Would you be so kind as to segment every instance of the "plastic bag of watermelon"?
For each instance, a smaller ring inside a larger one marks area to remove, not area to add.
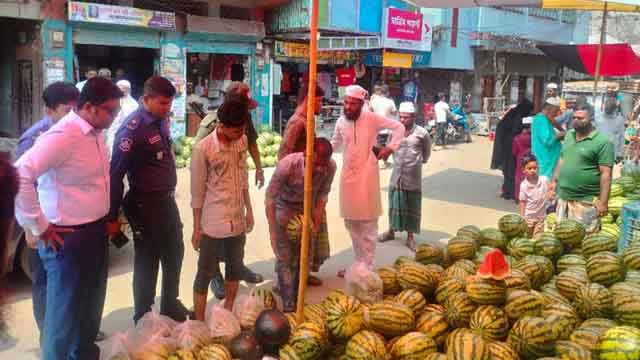
[[[154,335],[159,334],[165,337],[170,337],[173,329],[177,326],[177,322],[165,315],[161,315],[157,305],[154,305],[150,311],[143,315],[137,323],[136,328],[136,337],[148,338]]]
[[[378,274],[369,269],[365,263],[361,262],[356,262],[349,267],[345,275],[345,286],[347,294],[355,297],[364,303],[375,303],[383,300],[383,283]]]
[[[119,332],[112,335],[108,338],[102,342],[98,344],[100,351],[100,360],[109,360],[113,359],[128,360],[132,360],[131,349],[132,349],[129,337],[129,332]]]
[[[234,313],[238,320],[242,329],[253,329],[255,322],[260,314],[265,308],[261,305],[260,305],[257,298],[251,294],[247,295],[243,295],[239,296],[234,307]]]
[[[192,350],[207,345],[210,341],[212,336],[211,331],[204,322],[195,320],[188,320],[173,328],[172,337],[176,340],[177,344],[180,349]]]
[[[216,304],[212,299],[207,305],[207,309],[205,318],[205,322],[211,331],[213,341],[226,344],[241,333],[241,327],[239,322],[233,313],[225,309],[223,301]]]

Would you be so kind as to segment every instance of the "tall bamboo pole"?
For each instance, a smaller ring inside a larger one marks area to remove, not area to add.
[[[317,74],[317,51],[318,29],[318,0],[311,0],[312,7],[310,23],[309,70],[309,82],[307,98],[306,148],[305,161],[304,190],[304,207],[303,228],[301,244],[299,285],[297,297],[297,318],[299,324],[303,321],[303,313],[305,297],[309,268],[309,260],[312,200],[312,191],[313,159],[315,132],[315,105]]]
[[[603,16],[601,25],[600,40],[598,46],[597,56],[595,69],[594,88],[594,94],[593,92],[594,100],[594,106],[596,106],[597,97],[598,83],[600,79],[603,51],[604,45],[606,41],[606,32],[608,12],[608,2],[605,1],[604,6]]]

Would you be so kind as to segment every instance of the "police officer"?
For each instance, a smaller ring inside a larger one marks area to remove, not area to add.
[[[259,150],[257,144],[258,135],[252,122],[250,120],[245,128],[245,133],[249,143],[249,152],[256,166],[255,175],[255,183],[260,188],[264,185],[264,173],[261,164]],[[224,102],[247,103],[250,111],[257,107],[257,102],[250,97],[250,87],[244,83],[236,81],[230,84],[225,93]],[[195,137],[195,143],[200,141],[212,132],[218,124],[217,111],[210,114],[201,121],[198,131]],[[224,284],[224,280],[218,265],[211,283],[211,290],[218,299],[222,299],[225,297]],[[243,280],[249,283],[259,283],[263,281],[262,275],[254,272],[247,267],[243,265]],[[221,247],[224,242],[220,242]],[[224,253],[221,248],[220,253]]]
[[[109,236],[115,236],[119,230],[118,212],[123,201],[123,177],[127,173],[130,189],[124,198],[123,209],[134,231],[134,246],[135,250],[133,287],[134,293],[135,323],[149,310],[154,302],[159,265],[162,265],[163,273],[160,312],[178,321],[184,321],[187,316],[193,316],[178,299],[179,293],[179,282],[184,252],[182,225],[174,195],[177,179],[175,161],[171,147],[170,131],[168,118],[176,91],[170,81],[160,76],[153,76],[145,82],[141,106],[124,120],[115,138],[111,163],[111,204],[109,216]]]

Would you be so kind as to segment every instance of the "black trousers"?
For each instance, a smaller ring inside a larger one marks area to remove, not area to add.
[[[134,299],[134,321],[137,322],[146,312],[150,311],[155,299],[159,267],[161,265],[163,274],[161,292],[160,313],[171,317],[177,314],[178,308],[179,286],[180,276],[184,254],[184,248],[181,222],[177,205],[172,192],[139,194],[129,192],[125,198],[124,207],[125,213],[131,224],[134,234],[134,247],[135,251],[133,287]]]

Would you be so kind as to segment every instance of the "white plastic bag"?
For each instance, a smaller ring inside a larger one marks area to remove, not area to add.
[[[154,305],[151,310],[140,318],[136,326],[136,330],[138,337],[150,337],[159,333],[165,337],[170,337],[173,329],[177,326],[177,322],[165,315],[161,315],[156,305]]]
[[[347,294],[355,297],[364,303],[373,303],[382,301],[383,297],[383,283],[379,275],[369,269],[365,263],[361,262],[356,262],[350,266],[346,272],[345,277],[346,290]]]
[[[228,343],[230,341],[241,333],[241,327],[239,322],[233,313],[224,308],[224,301],[216,304],[212,301],[207,305],[207,308],[205,322],[211,331],[212,338],[214,342]]]
[[[193,350],[209,343],[211,339],[211,331],[204,322],[195,320],[188,320],[174,327],[172,334],[172,338],[176,340],[177,345],[180,349]]]
[[[238,320],[242,329],[251,329],[255,326],[255,322],[260,314],[264,309],[258,302],[257,297],[250,295],[241,295],[234,306],[234,313]]]
[[[139,338],[135,345],[132,360],[165,360],[178,349],[177,343],[174,339],[164,336],[159,332],[149,337]]]
[[[100,352],[100,360],[111,360],[115,359],[120,360],[132,360],[131,352],[131,346],[129,336],[129,332],[119,332],[112,335],[108,338],[99,344]]]

